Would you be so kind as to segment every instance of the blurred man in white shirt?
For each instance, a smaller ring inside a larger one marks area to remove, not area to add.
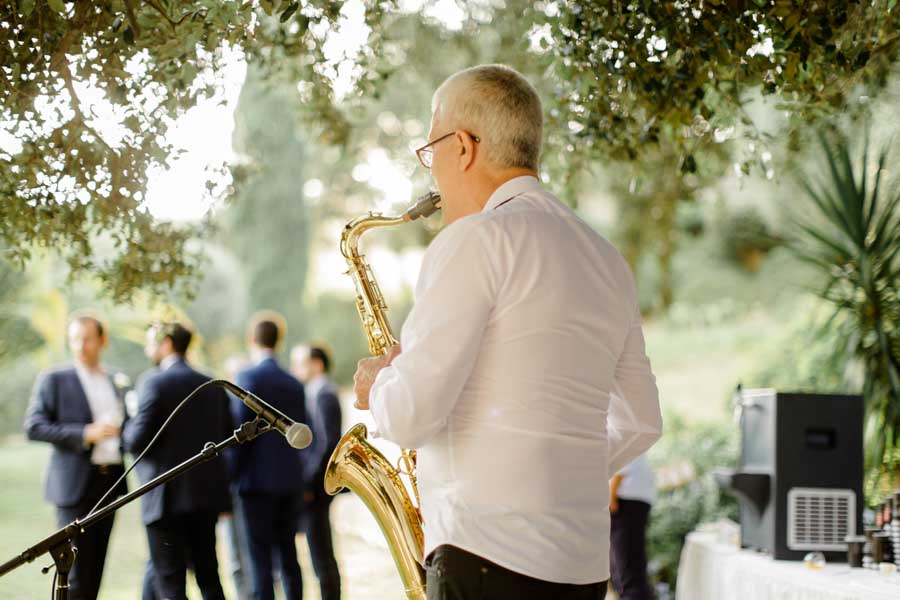
[[[46,478],[45,498],[56,506],[57,525],[62,527],[79,518],[85,517],[124,473],[120,432],[126,417],[121,389],[117,388],[100,360],[108,342],[105,327],[99,319],[86,313],[78,313],[71,318],[67,331],[69,348],[73,359],[72,364],[52,369],[39,376],[25,421],[25,429],[28,439],[51,443],[53,447]],[[71,600],[95,600],[99,593],[114,515],[77,535],[73,542],[78,551],[69,581]],[[106,500],[106,504],[127,492],[124,480]]]
[[[542,107],[534,88],[517,72],[501,65],[485,65],[454,74],[434,93],[430,142],[417,151],[421,163],[430,170],[440,192],[444,229],[426,251],[416,289],[416,302],[402,329],[401,346],[384,356],[360,361],[355,379],[358,408],[370,409],[382,436],[404,447],[418,449],[418,478],[425,537],[426,588],[429,598],[547,598],[571,600],[604,598],[609,571],[609,476],[649,448],[662,433],[656,383],[645,353],[634,279],[627,264],[613,247],[543,187],[537,177],[542,134]]]
[[[615,589],[622,600],[652,600],[654,596],[647,575],[646,533],[651,508],[656,498],[656,489],[654,475],[645,454],[635,459],[613,476],[610,481],[611,545],[610,557],[612,581]]]

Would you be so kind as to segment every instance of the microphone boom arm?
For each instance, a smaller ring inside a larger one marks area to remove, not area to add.
[[[107,517],[123,506],[144,495],[151,490],[177,477],[199,465],[216,458],[227,448],[247,442],[271,429],[267,427],[261,427],[261,419],[258,417],[252,421],[244,422],[229,438],[216,444],[208,441],[202,450],[197,454],[125,495],[104,506],[81,520],[77,519],[27,549],[12,559],[0,565],[0,577],[50,551],[58,570],[58,575],[55,598],[59,600],[67,599],[68,583],[68,576],[75,559],[71,544],[73,537]]]

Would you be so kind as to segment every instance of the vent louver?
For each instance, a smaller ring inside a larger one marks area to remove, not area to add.
[[[846,551],[845,536],[856,534],[855,528],[856,500],[854,491],[845,489],[805,488],[792,488],[788,493],[788,516],[787,547],[794,550]]]

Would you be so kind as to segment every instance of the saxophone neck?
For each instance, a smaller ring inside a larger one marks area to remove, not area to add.
[[[384,216],[378,213],[371,213],[357,218],[347,223],[343,231],[340,245],[342,254],[348,259],[359,259],[358,245],[360,237],[366,232],[371,229],[399,225],[409,221],[409,217],[405,214],[401,216]]]
[[[379,213],[369,213],[348,222],[343,231],[341,242],[341,253],[348,259],[359,259],[358,242],[363,233],[374,228],[395,226],[422,218],[426,218],[440,209],[441,198],[437,192],[427,192],[418,198],[401,216],[384,216]]]

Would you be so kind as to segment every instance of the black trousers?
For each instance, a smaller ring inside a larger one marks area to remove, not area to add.
[[[611,542],[610,563],[613,586],[622,600],[653,600],[654,594],[649,583],[647,574],[646,531],[651,507],[648,503],[636,500],[619,499],[617,512],[612,514],[611,525]]]
[[[281,580],[286,600],[300,600],[302,596],[302,576],[296,553],[295,539],[301,499],[296,493],[276,494],[258,493],[260,494],[241,494],[241,500],[248,545],[252,578],[252,597],[256,600],[274,600],[273,555],[277,555],[280,568]]]
[[[104,568],[109,539],[115,516],[111,515],[75,537],[74,545],[77,550],[76,559],[69,576],[70,589],[69,600],[95,600],[98,595]],[[93,467],[84,496],[74,507],[56,507],[57,526],[61,528],[74,520],[85,516],[123,473],[123,467],[119,465],[107,467]],[[105,505],[123,492],[122,488],[105,500]]]
[[[450,545],[442,545],[435,549],[426,560],[426,590],[428,600],[602,600],[606,597],[607,581],[581,585],[550,582],[530,577],[507,569],[471,553]]]
[[[321,600],[339,600],[341,592],[340,577],[338,566],[334,553],[330,520],[330,514],[331,496],[318,497],[313,501],[304,505],[302,520],[314,570],[319,581]]]
[[[197,511],[179,515],[167,517],[146,526],[152,567],[151,579],[155,585],[156,597],[162,600],[186,600],[186,570],[191,566],[204,600],[226,600],[219,578],[216,545],[215,527],[218,517],[216,511]]]

